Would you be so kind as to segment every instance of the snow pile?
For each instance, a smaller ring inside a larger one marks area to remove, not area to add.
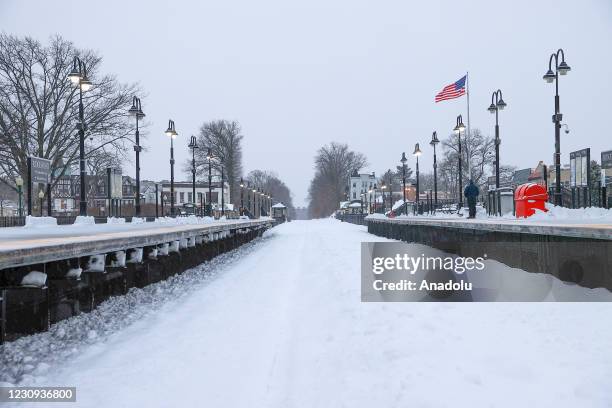
[[[404,200],[402,199],[400,199],[393,204],[392,209],[394,211],[401,207],[404,204]],[[409,203],[408,200],[407,203]]]
[[[205,224],[215,222],[215,219],[212,217],[198,217],[194,215],[184,217],[161,217],[156,219],[155,223],[173,224],[184,225],[190,225]]]
[[[142,224],[146,222],[146,219],[141,217],[132,217],[131,222],[133,224]]]
[[[169,302],[179,302],[194,291],[201,290],[202,286],[262,245],[263,238],[260,238],[237,249],[219,256],[192,269],[141,289],[132,287],[127,295],[111,297],[91,312],[57,322],[46,332],[24,337],[0,346],[0,384],[8,386],[15,384],[48,384],[53,381],[44,377],[53,378],[65,363],[79,357],[91,345],[106,342],[110,336],[131,325],[142,321],[147,317],[152,317]],[[95,406],[102,406],[100,400]]]
[[[104,272],[105,270],[105,254],[101,254],[97,255],[93,255],[89,257],[86,269],[86,272]]]
[[[557,206],[550,203],[546,203],[547,212],[535,209],[535,214],[526,219],[535,221],[554,220],[600,220],[608,223],[612,223],[612,209],[593,207],[573,209]]]
[[[53,226],[57,226],[57,222],[56,218],[52,217],[36,217],[29,215],[26,218],[25,228],[26,227],[31,227],[35,228]]]
[[[31,271],[26,275],[22,278],[21,285],[26,286],[43,287],[46,285],[47,275],[44,273],[36,271]]]
[[[129,255],[128,263],[141,263],[143,258],[143,248],[134,248],[130,250]]]
[[[389,217],[387,217],[383,214],[378,213],[374,213],[366,216],[365,219],[386,219]]]
[[[82,268],[72,268],[66,273],[65,277],[68,278],[75,279],[79,279],[81,275],[82,271]]]
[[[92,216],[77,216],[74,222],[74,225],[94,225],[95,223],[95,218]]]
[[[125,224],[125,220],[124,218],[114,217],[108,217],[107,220],[107,224]]]

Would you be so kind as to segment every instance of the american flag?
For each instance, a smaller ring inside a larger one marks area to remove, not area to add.
[[[435,97],[435,103],[442,101],[457,98],[462,96],[465,94],[466,76],[463,76],[461,79],[451,84],[444,87],[441,92],[438,93]]]

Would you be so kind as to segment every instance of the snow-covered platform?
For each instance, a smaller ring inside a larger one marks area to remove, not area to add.
[[[237,220],[220,220],[216,221],[180,219],[165,219],[160,222],[138,223],[84,224],[79,225],[20,227],[0,229],[0,269],[29,265],[122,250],[129,248],[151,246],[174,241],[191,238],[197,235],[210,234],[247,228],[269,227],[274,221],[268,217],[256,220],[243,219]]]
[[[488,232],[528,234],[564,237],[569,237],[589,239],[612,240],[612,223],[593,220],[564,220],[536,221],[517,219],[468,219],[456,216],[452,217],[424,217],[387,218],[368,217],[366,222],[379,222],[406,225],[415,225]]]
[[[370,216],[366,218],[369,232],[383,237],[422,244],[463,256],[471,256],[474,252],[484,254],[511,267],[533,272],[550,274],[564,281],[572,282],[588,288],[606,288],[612,291],[612,225],[605,217],[598,219],[521,219],[493,218],[467,219],[456,216],[450,217],[405,217],[390,219],[383,216]]]

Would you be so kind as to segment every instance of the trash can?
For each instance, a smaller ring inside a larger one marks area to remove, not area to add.
[[[527,183],[517,187],[514,198],[515,202],[516,218],[524,217],[528,217],[534,214],[536,209],[546,211],[545,204],[548,199],[548,194],[545,189],[545,188],[538,184],[531,183]]]

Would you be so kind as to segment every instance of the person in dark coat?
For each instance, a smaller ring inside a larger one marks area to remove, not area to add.
[[[473,219],[476,215],[476,204],[477,198],[479,194],[479,189],[474,183],[471,178],[469,184],[465,187],[464,191],[464,195],[467,199],[469,211],[469,218]]]

